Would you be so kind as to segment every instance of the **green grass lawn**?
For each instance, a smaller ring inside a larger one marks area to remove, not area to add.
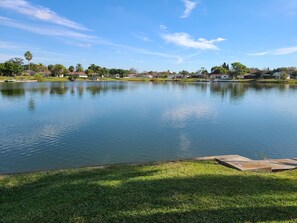
[[[271,174],[267,173],[252,173],[242,172],[224,167],[213,162],[184,161],[145,165],[122,165],[103,168],[84,168],[5,176],[0,178],[0,222],[7,223],[16,222],[20,223],[25,222],[36,223],[47,222],[165,222],[297,222],[297,171],[291,171]]]

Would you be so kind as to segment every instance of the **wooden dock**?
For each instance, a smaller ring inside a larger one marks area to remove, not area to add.
[[[242,171],[268,172],[273,172],[297,169],[297,158],[287,159],[277,159],[257,160],[253,160],[242,156],[236,155],[225,155],[221,156],[216,156],[206,157],[196,158],[193,160],[215,160],[219,163],[225,166],[229,167]]]

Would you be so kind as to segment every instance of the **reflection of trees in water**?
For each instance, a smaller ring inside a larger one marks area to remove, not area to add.
[[[238,99],[242,98],[249,87],[249,85],[237,83],[213,83],[211,84],[210,85],[210,92],[214,94],[218,94],[221,95],[222,98],[228,97],[229,95],[230,99]]]
[[[50,89],[50,94],[57,95],[65,95],[69,89],[70,88],[66,86],[68,85],[64,82],[61,82],[57,83],[53,82],[52,84],[51,82]]]
[[[85,92],[87,92],[92,95],[98,95],[102,93],[122,91],[140,87],[152,86],[154,88],[178,88],[184,90],[191,88],[195,88],[200,92],[207,92],[209,89],[211,94],[219,95],[223,98],[230,97],[228,98],[236,100],[244,97],[245,93],[249,90],[253,90],[255,92],[275,91],[284,92],[288,90],[297,91],[297,85],[281,84],[259,83],[191,83],[169,82],[144,83],[108,82],[83,82],[79,83],[61,82],[52,82],[50,83],[35,83],[31,84],[17,83],[6,83],[0,84],[0,93],[3,97],[20,98],[24,97],[28,91],[34,95],[38,95],[36,94],[44,95],[48,93],[51,95],[65,96],[69,91],[69,95],[76,95],[83,96]]]
[[[29,111],[35,111],[36,105],[35,107],[35,102],[34,98],[30,98],[29,102],[28,103],[28,107]]]
[[[38,93],[42,94],[40,95],[45,95],[49,90],[47,86],[41,86],[37,88],[33,88],[25,89],[28,91],[35,94]]]
[[[127,89],[127,84],[120,83],[118,84],[102,83],[104,84],[90,85],[86,87],[86,91],[88,91],[91,95],[95,95],[108,92],[110,91],[112,92],[123,91]]]
[[[5,97],[24,97],[25,95],[25,90],[22,83],[5,83],[0,85],[0,91],[2,96]]]
[[[280,92],[284,92],[288,90],[292,90],[295,91],[297,90],[297,86],[295,85],[283,84],[276,84],[264,83],[266,84],[260,83],[211,83],[210,85],[210,89],[211,93],[215,94],[219,94],[223,97],[221,98],[229,97],[234,100],[238,99],[243,98],[245,94],[248,90],[252,90],[255,92],[266,92],[279,90]]]
[[[82,96],[84,93],[84,86],[81,86],[81,85],[77,87],[77,91],[79,96]]]
[[[270,83],[267,83],[263,84],[257,84],[253,85],[254,89],[257,91],[261,91],[274,90],[278,89],[280,91],[285,91],[289,89],[292,90],[297,90],[297,85],[281,84]]]

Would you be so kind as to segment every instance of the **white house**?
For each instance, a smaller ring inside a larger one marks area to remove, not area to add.
[[[154,77],[152,76],[154,75],[148,74],[143,76],[146,78],[150,78],[150,79]]]
[[[275,72],[275,74],[274,72],[272,76],[276,78],[277,79],[281,79],[283,72]],[[286,78],[286,80],[289,80],[290,79],[290,75],[289,74]]]
[[[223,80],[229,79],[230,76],[227,74],[211,74],[210,77],[212,79],[225,79]]]
[[[136,78],[137,76],[137,74],[128,74],[128,78]]]
[[[80,78],[88,78],[88,76],[84,73],[86,72],[70,72],[69,75],[74,76],[78,76]]]

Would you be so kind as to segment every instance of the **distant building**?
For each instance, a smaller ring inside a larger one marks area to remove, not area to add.
[[[252,73],[245,73],[247,74],[239,75],[238,78],[241,79],[256,79],[257,77],[257,75]]]
[[[151,78],[149,79],[153,78],[153,75],[148,74],[143,76],[146,78]]]
[[[137,78],[137,74],[136,74],[132,73],[134,74],[128,74],[128,78]]]
[[[210,77],[212,79],[225,79],[223,80],[229,79],[230,76],[227,74],[211,74]]]
[[[88,78],[88,76],[84,73],[86,72],[70,72],[69,75],[71,76],[75,76],[76,75],[80,78]]]
[[[281,79],[283,74],[285,73],[282,72],[275,72],[275,74],[274,72],[272,76],[277,79]],[[290,75],[288,73],[288,77],[287,75],[286,80],[289,80],[290,79]]]
[[[263,76],[262,77],[265,79],[274,79],[274,76],[270,75],[272,74],[266,73],[261,75]]]

